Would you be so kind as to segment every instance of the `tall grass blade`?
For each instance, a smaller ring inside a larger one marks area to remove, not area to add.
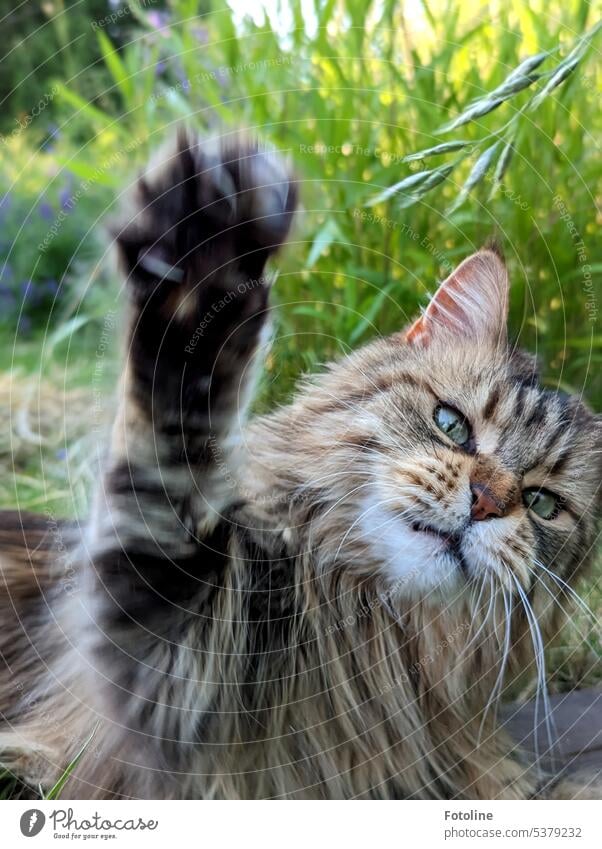
[[[67,767],[61,776],[45,797],[48,800],[53,800],[59,798],[61,792],[75,769],[85,753],[99,726],[98,722],[76,755]]]

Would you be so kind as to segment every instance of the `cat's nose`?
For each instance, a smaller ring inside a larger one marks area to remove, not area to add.
[[[489,488],[483,484],[471,482],[470,486],[472,495],[471,518],[475,521],[482,521],[487,519],[500,517],[504,515],[504,510],[496,500],[493,494]]]

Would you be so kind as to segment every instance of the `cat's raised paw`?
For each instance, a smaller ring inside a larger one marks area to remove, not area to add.
[[[260,277],[267,259],[286,240],[296,205],[296,186],[283,159],[275,152],[261,147],[257,142],[239,135],[213,140],[200,141],[189,132],[181,130],[174,141],[156,155],[133,189],[124,223],[113,230],[127,278],[133,289],[144,295],[159,284],[192,287],[218,286],[223,289],[233,288],[242,278]]]

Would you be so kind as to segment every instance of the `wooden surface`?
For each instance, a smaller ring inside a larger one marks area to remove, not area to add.
[[[602,690],[590,689],[553,695],[550,699],[554,745],[550,749],[549,738],[544,719],[545,714],[541,700],[537,714],[534,701],[519,706],[515,705],[507,706],[504,711],[506,725],[512,735],[525,750],[535,755],[539,747],[542,765],[567,774],[583,770],[602,773]]]

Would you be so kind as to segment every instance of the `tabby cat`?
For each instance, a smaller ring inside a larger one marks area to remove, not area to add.
[[[365,346],[304,384],[290,405],[248,422],[245,418],[269,334],[267,259],[286,241],[296,204],[297,185],[280,158],[243,137],[201,142],[183,130],[139,179],[115,236],[129,298],[125,367],[104,469],[86,527],[13,512],[0,517],[1,570],[0,761],[28,783],[49,787],[96,729],[62,794],[68,798],[316,798],[523,799],[542,795],[547,776],[523,755],[499,725],[497,707],[506,681],[533,665],[543,687],[542,643],[557,630],[569,588],[590,562],[600,504],[602,424],[579,399],[541,387],[534,360],[507,341],[508,277],[498,251],[486,248],[465,259],[441,285],[425,312],[409,327]],[[546,723],[545,689],[540,690],[539,722]]]

